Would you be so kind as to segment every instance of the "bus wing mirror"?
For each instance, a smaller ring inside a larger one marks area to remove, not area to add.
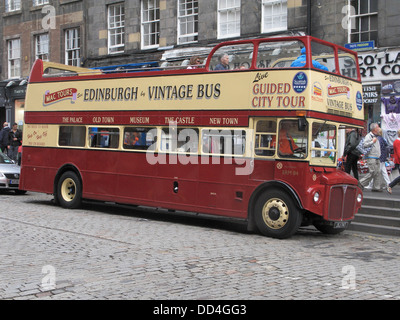
[[[298,119],[298,130],[300,131],[304,131],[306,130],[307,122],[305,117],[302,117]]]

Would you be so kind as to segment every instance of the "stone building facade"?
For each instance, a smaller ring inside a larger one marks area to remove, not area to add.
[[[1,44],[0,57],[1,61],[0,76],[0,121],[24,122],[18,112],[23,110],[24,84],[34,61],[37,57],[51,61],[88,67],[97,67],[155,61],[165,65],[179,65],[195,54],[206,56],[213,46],[222,41],[249,38],[311,34],[316,37],[342,45],[373,40],[375,45],[368,51],[360,52],[364,80],[369,85],[377,84],[383,87],[384,74],[380,73],[380,78],[370,75],[375,69],[380,70],[386,65],[390,65],[390,80],[394,89],[400,74],[399,59],[396,54],[400,49],[400,39],[397,34],[400,27],[400,7],[397,0],[204,0],[200,1],[192,0],[0,0],[1,21],[0,26]],[[372,120],[379,111],[370,110],[368,115]],[[383,73],[387,73],[389,67],[385,67]],[[375,109],[381,108],[377,101]]]

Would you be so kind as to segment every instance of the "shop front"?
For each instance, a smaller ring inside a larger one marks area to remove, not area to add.
[[[383,135],[391,146],[397,137],[396,131],[400,129],[400,48],[381,48],[377,51],[366,52],[358,54],[359,58],[360,71],[362,76],[366,125],[368,125],[373,122],[378,122],[383,130]]]
[[[17,123],[20,130],[22,130],[24,121],[24,111],[26,88],[26,80],[22,79],[18,80],[8,80],[0,82],[0,123],[3,124],[4,122],[13,123]]]

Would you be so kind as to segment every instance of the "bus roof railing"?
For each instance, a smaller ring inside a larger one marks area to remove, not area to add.
[[[355,63],[357,63],[357,53],[346,48],[320,39],[308,36],[295,36],[293,37],[281,37],[261,38],[241,40],[235,40],[222,42],[215,46],[204,60],[202,64],[187,72],[213,72],[214,66],[210,64],[215,61],[219,49],[223,49],[222,52],[241,44],[253,45],[253,51],[247,53],[249,62],[247,70],[269,69],[271,66],[258,67],[257,62],[257,56],[261,53],[265,52],[266,48],[271,51],[270,55],[279,56],[280,48],[278,48],[279,42],[285,47],[289,47],[296,41],[306,48],[307,58],[304,69],[314,69],[312,61],[314,58],[311,45],[314,43],[332,48],[333,66],[336,68],[332,68],[328,72],[344,76],[348,76],[340,73],[339,55],[350,54],[353,56]],[[168,63],[162,63],[155,61],[128,64],[122,65],[106,66],[90,68],[86,68],[69,66],[57,63],[42,61],[43,65],[40,69],[40,62],[34,65],[31,72],[30,81],[39,81],[43,78],[58,77],[90,76],[107,75],[112,75],[153,71],[155,72],[172,71],[180,72],[185,69],[189,69],[187,65],[176,65],[168,66]],[[357,67],[357,74],[352,77],[355,80],[361,81],[361,76]],[[271,42],[271,48],[265,46],[261,47],[262,44],[267,44]],[[278,67],[276,68],[287,68],[287,66]],[[287,58],[282,54],[282,59]],[[248,48],[244,45],[243,49]],[[321,58],[321,55],[315,57]]]

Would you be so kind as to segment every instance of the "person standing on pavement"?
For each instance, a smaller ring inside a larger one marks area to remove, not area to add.
[[[9,139],[10,143],[8,153],[9,156],[12,160],[17,161],[18,149],[21,144],[22,138],[22,133],[18,128],[18,127],[17,123],[14,123],[10,132],[9,133]]]
[[[363,189],[373,180],[373,184],[372,191],[377,192],[383,191],[380,189],[381,181],[380,157],[381,155],[380,144],[378,138],[380,126],[376,123],[372,123],[370,126],[371,131],[365,136],[363,146],[364,148],[368,148],[372,146],[371,150],[365,158],[366,159],[369,171],[364,177],[360,179],[359,184],[360,188]]]
[[[380,159],[380,167],[382,175],[381,183],[384,184],[384,189],[388,189],[387,188],[390,183],[390,179],[387,172],[386,166],[386,162],[389,154],[388,153],[388,149],[389,145],[385,138],[383,138],[382,134],[382,130],[380,127],[378,137],[377,137],[379,141],[381,153]],[[371,188],[373,188],[372,181],[370,184]]]
[[[342,158],[345,159],[345,172],[349,174],[352,170],[354,177],[359,180],[357,163],[361,154],[356,148],[359,143],[361,138],[357,130],[349,128],[351,129],[346,129],[347,136],[345,144],[344,151]]]
[[[5,154],[7,154],[9,143],[9,134],[10,130],[8,122],[4,122],[2,130],[0,132],[0,150]]]
[[[400,130],[397,131],[398,138],[393,142],[394,156],[395,170],[396,168],[399,172],[399,176],[396,178],[388,185],[387,190],[391,195],[392,191],[392,188],[400,182]]]

